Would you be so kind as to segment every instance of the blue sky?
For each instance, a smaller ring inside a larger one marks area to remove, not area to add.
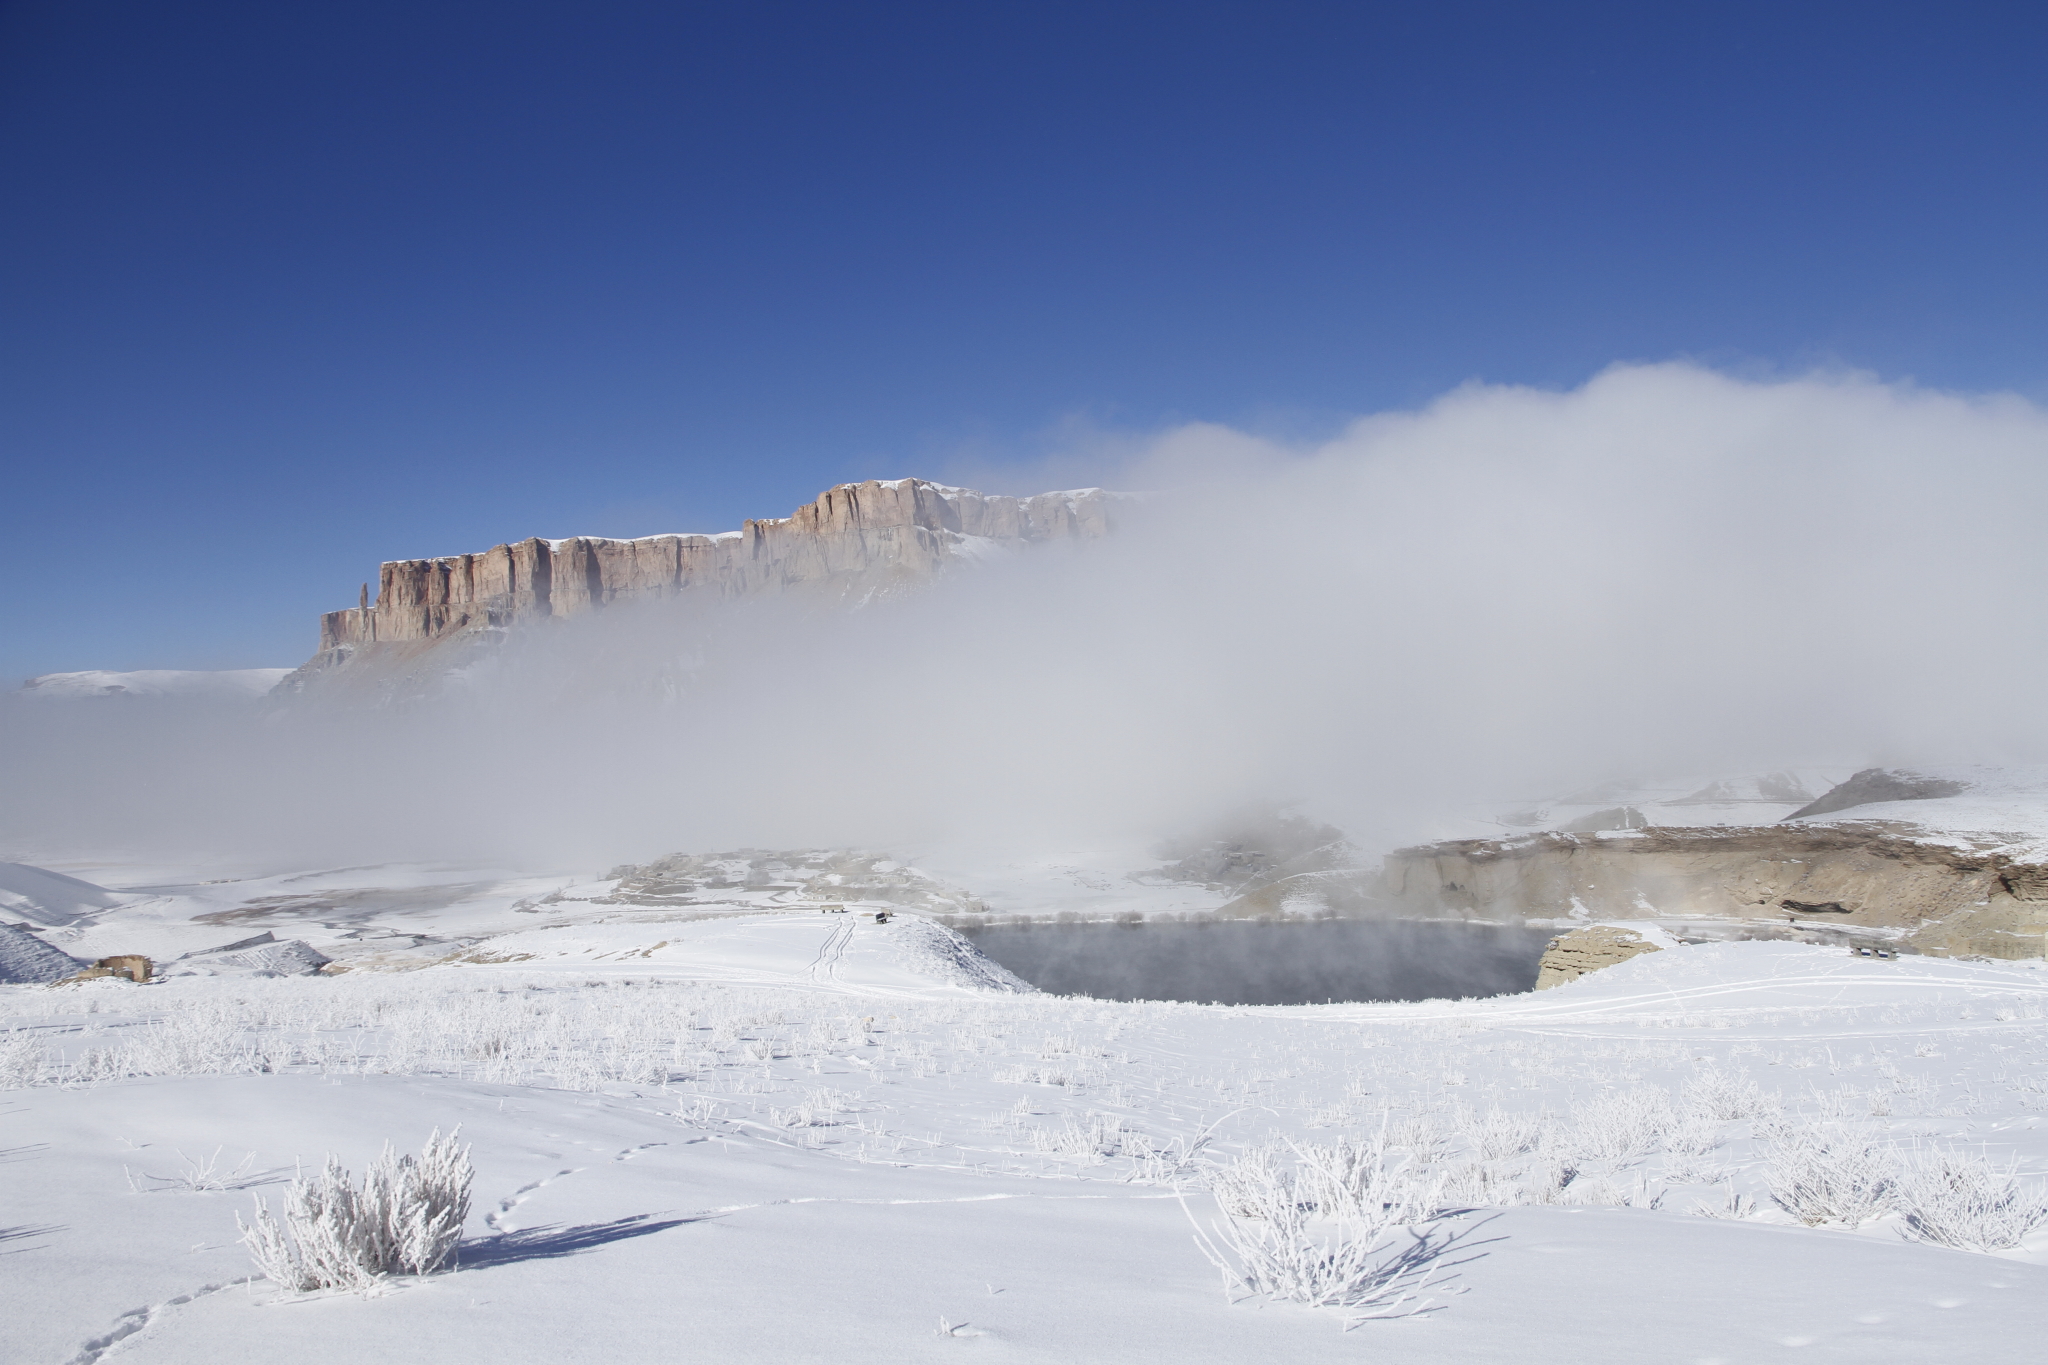
[[[837,480],[1031,464],[1080,422],[1130,432],[1196,419],[1313,435],[1356,413],[1417,404],[1468,379],[1572,387],[1613,361],[1689,357],[1749,374],[1842,363],[1938,387],[2048,392],[2048,17],[2032,4],[716,4],[161,4],[15,0],[0,25],[0,458],[6,497],[0,679],[63,669],[294,665],[312,651],[316,612],[348,604],[381,559],[469,550],[524,536],[716,529],[787,511]]]

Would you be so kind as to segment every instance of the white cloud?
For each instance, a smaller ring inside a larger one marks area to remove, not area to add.
[[[264,843],[352,859],[492,853],[520,863],[599,862],[709,845],[880,842],[945,835],[1026,842],[1080,829],[1169,829],[1251,796],[1305,797],[1324,816],[1392,838],[1428,832],[1433,812],[1605,776],[1817,763],[2041,760],[2042,594],[2048,547],[2036,523],[2048,497],[2048,415],[2018,398],[1948,396],[1841,374],[1762,384],[1675,364],[1615,368],[1570,393],[1469,385],[1418,412],[1365,417],[1325,444],[1294,449],[1214,425],[1160,432],[1124,469],[1156,495],[1112,543],[1021,556],[917,595],[842,615],[794,603],[654,604],[567,623],[523,641],[469,693],[402,713],[306,716],[256,727],[222,716],[180,720],[6,717],[11,777],[0,841]]]

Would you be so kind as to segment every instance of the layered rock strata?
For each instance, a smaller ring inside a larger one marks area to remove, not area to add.
[[[1397,850],[1386,858],[1374,896],[1382,912],[1420,915],[1509,916],[1735,923],[1728,927],[1826,941],[1869,939],[1924,953],[2016,959],[2048,956],[2048,868],[1988,852],[1901,836],[1879,821],[1816,826],[1661,828],[1594,834],[1549,833],[1505,840],[1461,840]]]
[[[366,584],[358,607],[322,615],[319,653],[299,674],[344,662],[365,648],[415,646],[468,632],[585,614],[621,600],[706,591],[730,598],[799,590],[863,593],[928,580],[949,564],[1042,542],[1099,538],[1113,529],[1118,495],[1099,489],[1053,492],[1025,498],[986,494],[915,479],[838,485],[786,518],[749,520],[734,532],[653,536],[626,540],[589,537],[526,540],[471,554],[383,563],[374,604]]]

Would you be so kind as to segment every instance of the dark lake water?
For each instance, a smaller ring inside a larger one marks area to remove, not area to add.
[[[1175,1000],[1232,1004],[1299,1004],[1332,1001],[1393,1001],[1492,995],[1530,990],[1550,931],[1497,926],[1409,921],[1320,920],[1124,926],[1083,924],[988,927],[967,933],[981,951],[1044,991],[1119,1000]]]

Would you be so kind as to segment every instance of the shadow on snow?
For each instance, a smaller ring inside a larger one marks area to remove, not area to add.
[[[586,1252],[611,1243],[649,1235],[701,1220],[698,1216],[656,1220],[654,1215],[642,1214],[602,1223],[571,1226],[549,1225],[502,1234],[465,1243],[459,1251],[458,1266],[468,1270],[527,1261],[565,1257]]]

